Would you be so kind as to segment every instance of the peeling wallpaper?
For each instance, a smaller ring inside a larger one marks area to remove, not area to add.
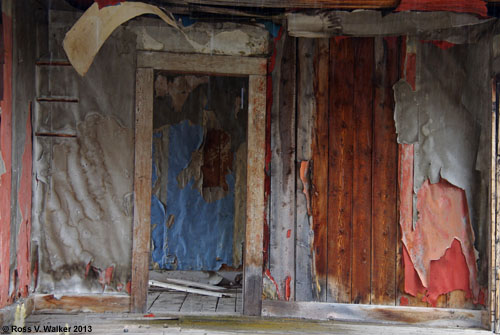
[[[90,114],[77,127],[77,139],[54,140],[53,148],[47,147],[43,154],[49,154],[52,149],[52,159],[46,168],[52,170],[45,202],[44,227],[40,242],[42,251],[39,290],[43,292],[64,290],[66,285],[71,283],[70,291],[81,290],[100,291],[104,289],[85,277],[85,270],[88,264],[102,272],[110,266],[114,267],[114,284],[126,284],[130,274],[131,244],[130,237],[131,231],[133,170],[133,130],[121,127],[113,118],[106,118],[96,114]]]

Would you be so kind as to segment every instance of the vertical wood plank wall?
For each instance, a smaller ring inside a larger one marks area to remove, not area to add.
[[[393,116],[394,104],[392,87],[399,78],[399,38],[340,38],[290,41],[290,37],[284,36],[282,61],[278,76],[283,82],[276,86],[280,91],[273,94],[279,101],[273,115],[274,126],[271,135],[273,147],[271,209],[270,242],[271,246],[269,270],[279,292],[278,298],[285,300],[393,305],[398,304],[397,268],[398,243],[397,234],[398,222],[397,211],[398,147]],[[291,102],[282,103],[282,99],[293,94],[292,80],[297,88],[296,116],[290,115]],[[295,136],[282,131],[281,126],[296,127],[296,146],[288,142]],[[293,192],[289,189],[292,178],[296,179],[295,200],[287,199]],[[310,216],[306,217],[308,203],[303,190],[309,186]],[[300,175],[303,162],[309,162],[308,176]],[[287,234],[295,229],[295,251]],[[295,170],[286,168],[295,155]],[[294,65],[297,69],[297,76],[290,75],[290,70]],[[286,57],[296,48],[296,58]],[[292,263],[289,256],[293,250],[296,254]],[[288,209],[294,204],[295,216]],[[286,278],[292,285],[287,291]],[[296,272],[290,274],[292,265]],[[289,298],[285,292],[293,292]]]
[[[273,101],[271,139],[272,148],[270,213],[270,262],[265,269],[269,287],[276,289],[276,294],[268,299],[381,305],[429,306],[420,296],[414,297],[404,292],[403,250],[399,222],[399,184],[402,180],[399,172],[406,164],[404,150],[397,142],[394,118],[394,84],[403,77],[405,44],[405,39],[399,37],[308,39],[294,39],[285,35],[279,43],[273,80]],[[439,296],[437,307],[470,309],[474,307],[460,290]],[[295,134],[288,132],[288,128],[295,128]]]

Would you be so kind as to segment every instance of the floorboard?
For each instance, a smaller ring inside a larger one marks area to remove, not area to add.
[[[485,330],[469,329],[432,328],[401,326],[388,326],[354,323],[346,323],[335,321],[317,321],[293,319],[285,319],[269,318],[214,316],[209,317],[193,316],[182,316],[173,320],[167,318],[163,319],[158,316],[154,318],[146,318],[139,314],[117,314],[113,313],[99,314],[88,314],[82,313],[67,315],[57,314],[31,315],[26,322],[26,327],[42,326],[50,324],[65,326],[83,325],[92,326],[92,334],[126,334],[130,335],[139,334],[204,334],[208,335],[227,334],[344,334],[375,334],[394,335],[398,334],[421,335],[443,335],[447,334],[464,335],[484,335],[491,333]],[[38,334],[55,334],[46,332],[38,332]]]

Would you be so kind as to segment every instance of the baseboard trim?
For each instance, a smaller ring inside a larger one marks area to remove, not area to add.
[[[347,304],[312,302],[291,302],[271,300],[264,300],[262,305],[262,316],[271,317],[285,317],[300,318],[322,320],[336,320],[340,321],[408,325],[413,325],[437,327],[446,327],[477,328],[490,329],[489,316],[486,310],[474,310],[416,307],[390,306]]]
[[[64,295],[60,297],[56,297],[52,294],[36,294],[34,297],[34,311],[42,313],[45,311],[66,313],[83,312],[100,313],[113,312],[118,313],[125,312],[129,312],[130,308],[130,296],[126,295],[102,294],[80,295]]]

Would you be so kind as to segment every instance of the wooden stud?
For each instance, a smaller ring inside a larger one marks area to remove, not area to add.
[[[372,179],[372,143],[373,77],[373,64],[374,60],[373,49],[373,38],[359,38],[353,39],[355,60],[354,73],[354,144],[353,185],[352,224],[352,239],[353,243],[352,254],[352,278],[351,303],[370,304],[371,281],[370,275],[371,263],[371,215],[372,195],[371,191]]]
[[[279,69],[280,73],[278,79],[278,99],[272,109],[271,147],[272,151],[271,170],[271,192],[270,217],[270,226],[272,230],[270,237],[270,258],[269,269],[275,280],[282,298],[286,300],[294,300],[295,294],[295,216],[296,212],[295,195],[295,162],[296,140],[295,134],[296,124],[295,96],[296,78],[296,39],[284,34],[282,56]]]
[[[353,117],[354,95],[354,51],[352,39],[348,38],[338,40],[330,39],[330,103],[328,141],[328,225],[327,231],[328,239],[328,275],[327,282],[328,288],[327,301],[334,302],[349,303],[351,299],[351,272],[352,250],[352,209],[353,163],[353,139],[354,121]]]
[[[395,126],[393,116],[394,101],[392,87],[397,80],[399,71],[397,61],[398,57],[397,38],[375,38],[375,87],[373,127],[374,131],[373,148],[373,169],[372,242],[372,304],[395,304],[396,294],[395,286],[396,270],[396,256],[397,214],[396,201],[397,183],[397,162],[398,158]]]
[[[244,298],[243,303],[243,313],[246,315],[261,315],[262,296],[263,247],[264,195],[264,180],[265,176],[264,172],[265,162],[265,124],[266,102],[266,76],[249,75],[249,82],[248,128],[247,143],[248,148],[247,159],[247,214],[245,247],[243,291]]]
[[[311,215],[310,202],[311,193],[310,186],[310,161],[312,158],[312,135],[314,120],[315,100],[313,87],[310,83],[311,78],[314,78],[314,69],[313,58],[315,45],[316,41],[312,39],[298,39],[298,62],[297,121],[297,155],[296,178],[296,228],[295,283],[295,301],[314,301],[313,288],[312,240],[310,232],[312,228],[311,224],[312,220],[310,216]],[[303,163],[308,164],[308,168],[305,172],[305,184],[302,179],[300,170]]]
[[[316,110],[315,115],[316,119],[312,145],[313,149],[312,158],[312,196],[311,202],[313,221],[312,227],[314,232],[313,253],[315,300],[322,301],[326,301],[327,279],[327,227],[328,197],[328,115],[329,105],[328,101],[329,87],[328,77],[329,59],[329,41],[325,39],[316,40],[316,46],[314,60],[314,88],[316,104]]]
[[[134,195],[133,245],[132,254],[132,272],[130,308],[131,312],[145,312],[147,308],[147,294],[149,274],[150,227],[151,195],[152,147],[152,131],[153,127],[152,123],[153,111],[153,69],[146,69],[138,68],[136,75],[135,145]]]

